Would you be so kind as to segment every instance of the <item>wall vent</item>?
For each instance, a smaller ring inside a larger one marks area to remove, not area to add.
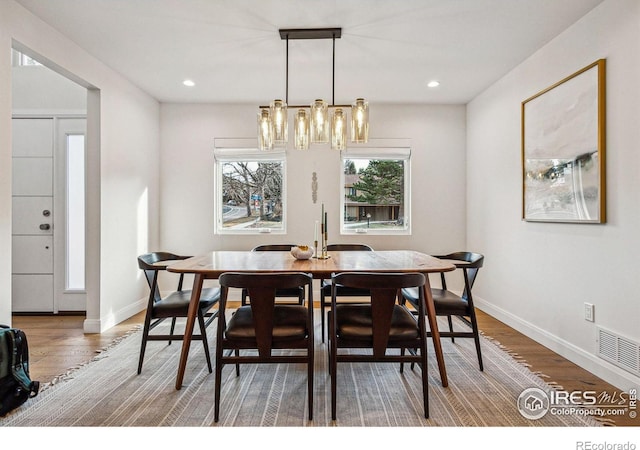
[[[601,327],[597,327],[598,334],[597,339],[597,352],[598,356],[624,369],[637,376],[640,376],[640,344]]]

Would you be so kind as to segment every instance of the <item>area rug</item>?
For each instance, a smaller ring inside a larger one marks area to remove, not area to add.
[[[337,421],[331,421],[330,388],[326,344],[320,343],[319,319],[316,323],[314,418],[307,421],[306,367],[302,365],[269,364],[241,366],[241,374],[236,378],[234,366],[225,366],[223,374],[220,422],[214,424],[214,374],[208,373],[201,341],[192,342],[183,388],[179,391],[174,388],[181,343],[149,342],[142,374],[136,375],[141,335],[139,330],[131,332],[83,366],[74,368],[43,387],[40,394],[0,420],[0,427],[191,427],[195,426],[300,427],[491,427],[582,427],[600,425],[591,417],[580,414],[559,416],[548,414],[539,419],[525,418],[518,409],[518,397],[527,388],[554,389],[489,338],[482,338],[484,372],[479,372],[473,339],[442,340],[450,385],[442,388],[435,358],[430,350],[429,368],[430,419],[424,419],[419,367],[400,374],[398,364],[340,364],[338,368],[338,392]],[[215,353],[215,325],[208,332],[212,357]]]

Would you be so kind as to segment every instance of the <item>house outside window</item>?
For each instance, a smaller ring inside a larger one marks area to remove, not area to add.
[[[216,181],[215,198],[215,234],[252,234],[265,233],[284,234],[286,230],[286,214],[285,201],[286,197],[285,152],[266,152],[251,148],[216,148],[214,152]]]
[[[357,148],[342,153],[342,178],[343,194],[341,200],[342,215],[341,222],[341,234],[410,234],[410,148]]]

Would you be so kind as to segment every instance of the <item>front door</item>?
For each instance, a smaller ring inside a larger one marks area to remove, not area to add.
[[[84,311],[86,307],[84,284],[84,119],[34,118],[14,118],[12,140],[12,308],[13,312],[57,313],[61,311]],[[74,232],[75,238],[68,242],[69,231],[78,226],[77,214],[82,215],[80,222],[81,230]],[[81,184],[73,184],[79,176],[82,180]],[[78,158],[82,167],[78,168]],[[77,234],[81,233],[79,242]]]

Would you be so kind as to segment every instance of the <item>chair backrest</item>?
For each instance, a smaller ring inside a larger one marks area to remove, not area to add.
[[[157,286],[158,271],[166,270],[166,266],[154,264],[163,261],[170,261],[187,259],[190,256],[184,256],[166,252],[152,252],[138,256],[138,266],[144,273],[150,289],[153,294],[155,303],[161,299],[160,292]],[[184,275],[181,273],[177,290],[182,290],[182,286]]]
[[[482,254],[471,252],[455,252],[445,255],[435,256],[438,258],[452,260],[458,269],[463,269],[465,280],[465,287],[462,298],[468,301],[471,296],[471,290],[475,282],[479,269],[483,266],[484,258]],[[441,272],[442,288],[446,290],[447,289],[446,284],[445,273]],[[460,264],[456,264],[455,261],[460,261]]]
[[[419,273],[382,273],[360,272],[345,272],[332,275],[332,309],[336,311],[336,287],[341,286],[355,288],[365,288],[370,290],[371,296],[371,310],[373,334],[373,350],[374,356],[381,356],[385,354],[387,348],[393,313],[398,293],[403,288],[418,287],[419,296],[418,303],[418,317],[422,327],[424,327],[425,300],[422,287],[426,284],[425,274]]]
[[[299,272],[277,273],[249,273],[229,272],[221,274],[218,280],[221,290],[219,326],[226,326],[225,312],[228,292],[229,288],[247,289],[251,299],[250,306],[253,317],[261,319],[253,321],[259,356],[267,356],[271,354],[274,319],[274,310],[276,294],[276,290],[300,287],[308,287],[308,315],[311,324],[313,311],[312,285],[313,277],[309,274]]]
[[[373,248],[368,245],[364,244],[327,244],[327,251],[373,251]]]
[[[266,244],[264,245],[259,245],[253,248],[251,251],[289,251],[296,245],[294,244]]]

